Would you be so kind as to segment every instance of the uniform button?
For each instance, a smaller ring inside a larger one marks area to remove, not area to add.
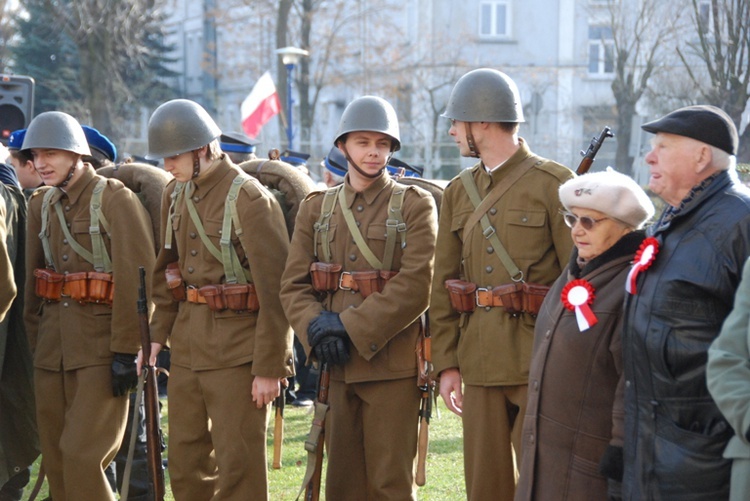
[[[489,274],[490,273],[493,271],[493,267],[492,266],[488,266],[485,268],[485,272]]]
[[[65,207],[65,211],[70,211],[70,209],[71,209],[69,205],[66,205]]]
[[[194,202],[199,202],[200,198],[199,196],[194,196],[193,199]]]
[[[551,331],[549,330],[548,329],[545,333],[545,338],[548,339],[549,339],[550,335],[551,335]]]
[[[528,218],[525,216],[521,218],[521,221],[525,223],[526,222],[528,221]]]
[[[494,252],[494,248],[492,246],[488,246],[486,250],[488,254],[492,254]]]
[[[67,307],[66,308],[69,306],[68,302],[63,302],[63,307]]]
[[[193,256],[197,256],[198,252],[198,251],[194,249],[190,251],[190,254]]]
[[[197,236],[195,232],[191,232],[190,234],[190,238],[195,239]]]
[[[17,473],[20,472],[20,467],[17,466],[13,468],[13,471]]]
[[[497,209],[494,207],[490,209],[489,212],[491,215],[495,215],[497,213]]]
[[[534,390],[538,390],[538,387],[539,385],[537,380],[535,380],[533,384],[533,386]]]
[[[287,365],[292,365],[294,361],[292,357],[289,357],[286,362]]]
[[[63,242],[64,244],[68,244],[68,240],[65,238],[64,237]]]
[[[358,212],[362,212],[364,209],[365,208],[361,205],[358,205],[356,208],[356,209]]]
[[[376,352],[378,350],[378,346],[377,345],[373,343],[370,347],[371,351]]]
[[[359,227],[361,226],[361,222],[360,221],[356,221],[356,226]]]
[[[530,443],[533,444],[535,443],[535,437],[532,433],[532,435],[530,435],[529,440]]]
[[[490,306],[486,306],[485,309],[485,311],[489,312],[490,310],[491,312],[491,308]]]
[[[63,261],[67,261],[68,259],[68,255],[63,255],[62,258]]]
[[[356,256],[355,254],[351,254],[349,257],[350,261],[355,261],[357,257]]]
[[[219,232],[220,236],[222,234],[222,230],[220,228]]]
[[[189,273],[193,273],[194,271],[194,267],[191,266],[187,268],[187,269]]]

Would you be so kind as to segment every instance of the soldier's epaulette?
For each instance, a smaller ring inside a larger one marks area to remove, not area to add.
[[[302,200],[306,202],[319,195],[325,194],[326,190],[319,190],[317,191],[312,191]]]
[[[541,163],[537,163],[534,167],[553,176],[559,180],[559,181],[564,182],[571,178],[572,171],[568,168],[554,161],[545,158],[541,158],[542,162]]]
[[[50,186],[43,186],[36,188],[32,193],[30,197],[31,198],[41,195],[51,188]]]

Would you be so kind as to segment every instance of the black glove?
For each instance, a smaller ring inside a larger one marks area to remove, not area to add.
[[[126,395],[131,391],[137,388],[138,378],[136,364],[136,355],[119,353],[115,353],[111,368],[113,396],[117,397]]]
[[[337,336],[324,336],[313,348],[314,353],[320,362],[332,365],[344,365],[350,358],[347,339]]]
[[[623,477],[624,469],[623,448],[611,445],[608,445],[600,461],[599,468],[599,472],[604,476],[617,482],[621,482]]]
[[[345,344],[348,339],[348,335],[338,313],[326,311],[322,311],[319,316],[312,320],[308,327],[308,342],[311,347],[314,347],[320,343],[323,338],[332,336],[342,338]]]

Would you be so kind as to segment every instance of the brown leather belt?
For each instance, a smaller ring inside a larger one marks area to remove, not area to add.
[[[503,306],[502,300],[499,296],[493,295],[492,290],[484,288],[479,288],[475,291],[476,303],[477,307],[496,307]]]
[[[341,272],[338,285],[339,289],[346,290],[351,290],[358,291],[359,288],[355,280],[350,272]]]

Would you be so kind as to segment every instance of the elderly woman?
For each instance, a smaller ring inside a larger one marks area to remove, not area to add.
[[[563,216],[571,231],[574,247],[569,264],[549,291],[536,321],[535,339],[530,370],[527,409],[523,429],[523,455],[515,500],[607,500],[608,478],[613,480],[613,496],[622,477],[623,391],[621,348],[622,307],[630,265],[644,242],[645,234],[640,228],[654,214],[654,207],[646,194],[631,178],[609,169],[572,179],[560,187],[559,196],[566,211]]]

